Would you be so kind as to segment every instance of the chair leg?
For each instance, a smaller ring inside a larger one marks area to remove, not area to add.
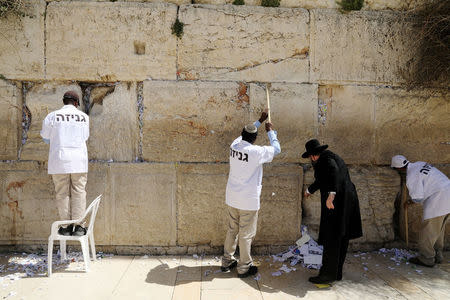
[[[61,260],[65,260],[67,259],[66,246],[66,240],[60,240],[60,246]]]
[[[48,263],[48,268],[47,273],[48,277],[50,277],[52,273],[52,263],[53,245],[53,240],[51,239],[49,239],[48,248],[48,255],[47,259]]]
[[[96,254],[95,243],[93,234],[92,234],[90,235],[89,236],[89,242],[91,250],[91,254],[92,254],[93,261],[96,261]]]
[[[86,238],[80,239],[81,246],[82,250],[83,257],[85,265],[85,272],[88,272],[89,270],[89,248],[87,236]]]

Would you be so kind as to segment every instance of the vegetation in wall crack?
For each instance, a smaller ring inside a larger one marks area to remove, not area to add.
[[[364,0],[341,0],[343,1],[338,1],[336,2],[339,6],[341,10],[345,11],[360,10],[362,9],[364,2]]]
[[[279,7],[280,5],[280,0],[262,0],[261,2],[261,6],[266,7]]]
[[[173,24],[171,30],[172,28],[172,34],[176,35],[179,38],[181,38],[184,32],[183,30],[184,26],[184,23],[182,22],[177,18],[175,22]]]
[[[417,89],[435,86],[447,86],[450,79],[450,0],[433,0],[409,12],[405,16],[405,24],[412,24],[412,30],[411,34],[414,42],[411,48],[414,53],[414,59],[409,66],[405,66],[402,74],[408,88],[411,89]]]
[[[25,2],[24,0],[0,0],[0,18],[3,18],[8,16],[9,15],[14,15],[22,17],[28,16],[32,17],[31,15],[26,12],[28,6]]]
[[[245,5],[245,1],[243,0],[235,0],[231,3],[234,5]]]

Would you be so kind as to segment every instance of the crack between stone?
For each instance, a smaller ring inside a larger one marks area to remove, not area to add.
[[[144,106],[143,102],[144,98],[143,93],[143,82],[137,82],[136,88],[137,90],[137,108],[138,112],[139,134],[138,156],[136,159],[136,162],[143,162],[143,126],[144,110]]]
[[[18,161],[20,161],[22,151],[25,144],[28,138],[28,133],[31,123],[32,119],[32,115],[30,110],[29,109],[26,104],[26,95],[28,91],[28,83],[23,81],[22,86],[22,104],[23,102],[22,109],[22,137],[20,146],[18,152]]]
[[[44,78],[47,78],[47,65],[46,67],[47,59],[47,10],[49,3],[50,2],[46,2],[44,13]]]

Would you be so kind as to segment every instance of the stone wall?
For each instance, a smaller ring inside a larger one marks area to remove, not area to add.
[[[448,87],[409,91],[404,88],[402,76],[416,62],[409,24],[400,22],[402,10],[410,9],[424,1],[366,1],[363,11],[342,14],[334,1],[282,0],[280,8],[264,8],[255,0],[247,1],[245,6],[226,5],[230,0],[195,1],[203,4],[192,4],[188,1],[50,1],[30,0],[29,16],[0,19],[0,29],[6,37],[0,43],[0,244],[12,247],[45,244],[52,222],[57,219],[53,184],[46,171],[48,148],[39,135],[44,116],[61,106],[62,95],[68,90],[75,90],[83,100],[81,109],[90,114],[88,202],[103,193],[95,231],[97,244],[105,249],[126,253],[178,254],[199,251],[220,252],[226,230],[224,205],[229,143],[239,135],[243,125],[257,119],[266,104],[265,85],[270,83],[272,121],[281,141],[282,153],[264,168],[263,187],[255,250],[270,251],[293,244],[300,234],[300,224],[308,225],[313,235],[317,234],[320,213],[319,194],[303,200],[303,190],[314,180],[311,166],[300,156],[308,139],[317,138],[345,159],[359,194],[364,236],[352,242],[353,249],[371,249],[392,244],[404,237],[403,212],[396,203],[400,189],[400,177],[389,168],[390,156],[401,153],[413,161],[424,160],[435,164],[450,176],[450,104]],[[416,206],[409,210],[410,240],[414,246],[420,229],[421,207]],[[170,31],[177,17],[184,25],[184,34],[179,40]],[[257,144],[268,144],[263,130],[257,140]],[[450,246],[450,230],[446,243]]]

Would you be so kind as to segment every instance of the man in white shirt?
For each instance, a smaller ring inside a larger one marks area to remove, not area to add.
[[[392,158],[391,167],[396,169],[400,172],[406,172],[406,183],[412,202],[404,204],[409,205],[414,203],[421,203],[423,206],[423,226],[419,236],[419,256],[410,259],[411,263],[429,267],[433,267],[435,263],[442,263],[443,257],[442,252],[443,252],[446,223],[449,218],[450,212],[450,181],[447,176],[431,165],[425,162],[420,162],[410,163],[403,155],[397,155]]]
[[[55,186],[57,207],[59,214],[61,220],[74,220],[83,216],[86,206],[86,194],[85,187],[87,182],[88,162],[88,157],[86,143],[89,136],[89,117],[83,112],[77,109],[79,105],[79,98],[76,92],[69,91],[64,94],[63,99],[64,106],[59,110],[49,113],[44,120],[42,126],[41,135],[45,142],[50,144],[48,164],[48,174],[51,174]],[[86,234],[86,229],[80,224],[72,224],[66,227],[60,227],[58,233],[64,235],[73,235],[80,236]]]
[[[227,272],[231,269],[237,266],[238,276],[242,278],[256,274],[258,270],[253,264],[251,253],[251,244],[256,233],[258,212],[260,205],[260,199],[263,170],[262,164],[271,162],[274,156],[281,152],[279,141],[277,139],[277,133],[273,131],[271,123],[266,123],[265,127],[271,144],[271,146],[261,146],[253,145],[257,136],[257,129],[267,118],[267,109],[262,114],[259,120],[252,124],[245,126],[240,137],[234,140],[230,147],[230,169],[228,181],[226,189],[226,198],[228,222],[228,229],[224,246],[224,255],[222,259],[222,271]],[[239,241],[240,254],[239,265],[234,255]]]

